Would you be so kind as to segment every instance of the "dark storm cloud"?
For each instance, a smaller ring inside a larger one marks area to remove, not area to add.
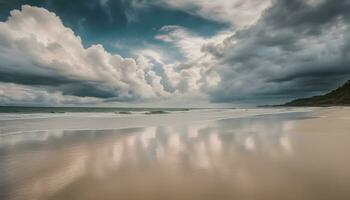
[[[18,73],[2,72],[0,70],[0,78],[1,82],[5,82],[12,83],[28,85],[38,85],[57,86],[68,83],[71,81],[61,77],[55,77],[54,75],[50,76],[44,76],[33,74],[24,74]]]
[[[292,28],[296,31],[300,31],[302,33],[316,34],[323,30],[326,25],[331,25],[338,19],[349,20],[350,12],[349,13],[350,4],[350,0],[340,0],[334,1],[328,0],[316,1],[315,5],[304,0],[278,0],[265,14],[263,19],[265,23],[276,28]]]
[[[81,97],[88,97],[107,98],[118,98],[118,94],[114,91],[107,87],[103,87],[102,88],[101,83],[95,82],[89,82],[91,83],[85,82],[78,82],[70,84],[65,84],[60,86],[60,89],[64,95],[69,95]]]
[[[301,0],[279,0],[272,8],[267,11],[262,23],[266,27],[272,27],[275,31],[275,38],[288,31],[290,35],[289,40],[295,41],[282,40],[272,45],[281,48],[292,51],[286,51],[296,64],[288,70],[286,75],[281,74],[279,79],[275,79],[276,82],[290,81],[296,79],[301,79],[310,77],[311,79],[316,78],[322,79],[326,77],[350,75],[350,59],[345,49],[350,43],[349,32],[350,0],[341,0],[337,1],[327,0],[321,1],[315,5],[311,5]],[[336,44],[336,50],[330,55],[326,53],[322,54],[313,54],[310,56],[306,55],[303,57],[293,57],[293,53],[297,53],[300,50],[306,50],[309,48],[311,52],[313,47],[300,43],[300,40],[319,38],[321,42],[326,43],[328,38],[322,39],[323,34],[327,34],[334,26],[346,26],[346,30],[335,32],[331,37],[344,37],[341,42]],[[260,44],[269,46],[269,43],[266,43],[266,38],[270,37],[268,34],[259,38]],[[325,56],[325,59],[320,60],[317,56]],[[297,48],[289,48],[292,46]]]
[[[272,6],[264,12],[261,19],[254,25],[248,28],[238,31],[219,46],[210,47],[210,52],[212,52],[224,67],[221,71],[223,80],[219,89],[212,92],[212,100],[218,102],[233,101],[244,97],[251,98],[276,97],[277,101],[280,94],[286,98],[293,98],[327,91],[336,85],[350,78],[350,56],[348,52],[350,41],[349,32],[350,0],[335,1],[331,0],[325,0],[312,3],[305,0],[279,0],[273,2]]]
[[[43,75],[33,74],[24,74],[20,72],[0,72],[0,78],[1,82],[6,83],[12,83],[31,86],[35,86],[44,87],[49,90],[57,90],[62,91],[62,95],[68,95],[81,97],[85,97],[108,98],[123,99],[123,97],[119,97],[118,93],[109,87],[105,86],[100,82],[87,81],[76,79],[71,79],[66,77],[58,76],[55,73]]]

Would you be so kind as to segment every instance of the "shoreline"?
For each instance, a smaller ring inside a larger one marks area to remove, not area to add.
[[[0,119],[0,137],[25,133],[29,133],[43,131],[74,130],[113,130],[133,128],[143,128],[153,126],[161,126],[193,123],[205,121],[215,121],[225,119],[250,117],[269,114],[277,114],[301,112],[313,112],[313,109],[303,109],[299,108],[291,109],[277,109],[258,108],[254,109],[243,109],[209,110],[186,112],[178,112],[162,114],[152,114],[116,115],[112,113],[90,113],[90,115],[82,113],[67,113],[60,116],[53,114],[40,114],[34,118],[35,114],[30,118]]]

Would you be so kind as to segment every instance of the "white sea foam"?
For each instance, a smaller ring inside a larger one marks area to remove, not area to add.
[[[0,135],[18,134],[26,132],[54,130],[93,130],[114,129],[135,128],[139,127],[156,126],[171,125],[176,124],[191,123],[199,121],[207,121],[231,118],[249,117],[252,116],[274,114],[300,112],[309,112],[313,110],[310,108],[258,108],[254,109],[205,109],[186,111],[174,111],[163,114],[156,114],[146,115],[145,112],[134,112],[130,114],[120,114],[111,112],[87,113],[46,113],[42,114],[38,113],[32,114],[0,114]]]

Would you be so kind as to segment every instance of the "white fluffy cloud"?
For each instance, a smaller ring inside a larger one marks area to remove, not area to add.
[[[233,31],[226,31],[220,32],[211,37],[202,37],[190,31],[183,27],[177,26],[165,26],[160,30],[160,34],[155,37],[157,39],[171,44],[178,48],[179,51],[185,59],[184,61],[171,67],[165,68],[166,74],[173,77],[171,82],[180,92],[200,95],[200,93],[204,93],[204,94],[213,89],[221,82],[221,78],[217,72],[217,68],[221,65],[214,56],[206,51],[206,47],[211,45],[216,46],[222,43],[223,40],[231,35]]]
[[[156,84],[162,78],[145,70],[145,66],[131,58],[126,58],[108,53],[102,46],[97,44],[87,48],[83,47],[80,37],[76,36],[72,30],[64,26],[59,17],[45,9],[24,5],[21,10],[12,10],[10,16],[6,22],[0,22],[0,45],[1,73],[6,74],[18,74],[24,77],[28,80],[37,77],[60,79],[62,82],[59,87],[64,93],[81,96],[105,96],[114,98],[117,100],[142,99],[148,99],[161,96],[166,93],[162,88]],[[92,90],[81,94],[81,88],[87,88]],[[76,88],[77,92],[71,87],[64,86],[65,82]],[[21,83],[21,79],[13,81]],[[151,81],[145,79],[149,76]],[[31,80],[35,82],[39,80]]]

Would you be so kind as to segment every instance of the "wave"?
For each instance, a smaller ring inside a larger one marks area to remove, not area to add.
[[[155,111],[150,111],[144,113],[146,114],[168,114],[171,112],[164,110],[153,110]]]
[[[53,114],[74,113],[107,113],[128,114],[142,112],[150,112],[157,111],[161,110],[170,112],[181,111],[189,111],[192,109],[188,108],[158,108],[136,107],[32,107],[10,106],[0,106],[0,113],[4,113],[8,114],[13,113],[22,114],[45,113]]]

